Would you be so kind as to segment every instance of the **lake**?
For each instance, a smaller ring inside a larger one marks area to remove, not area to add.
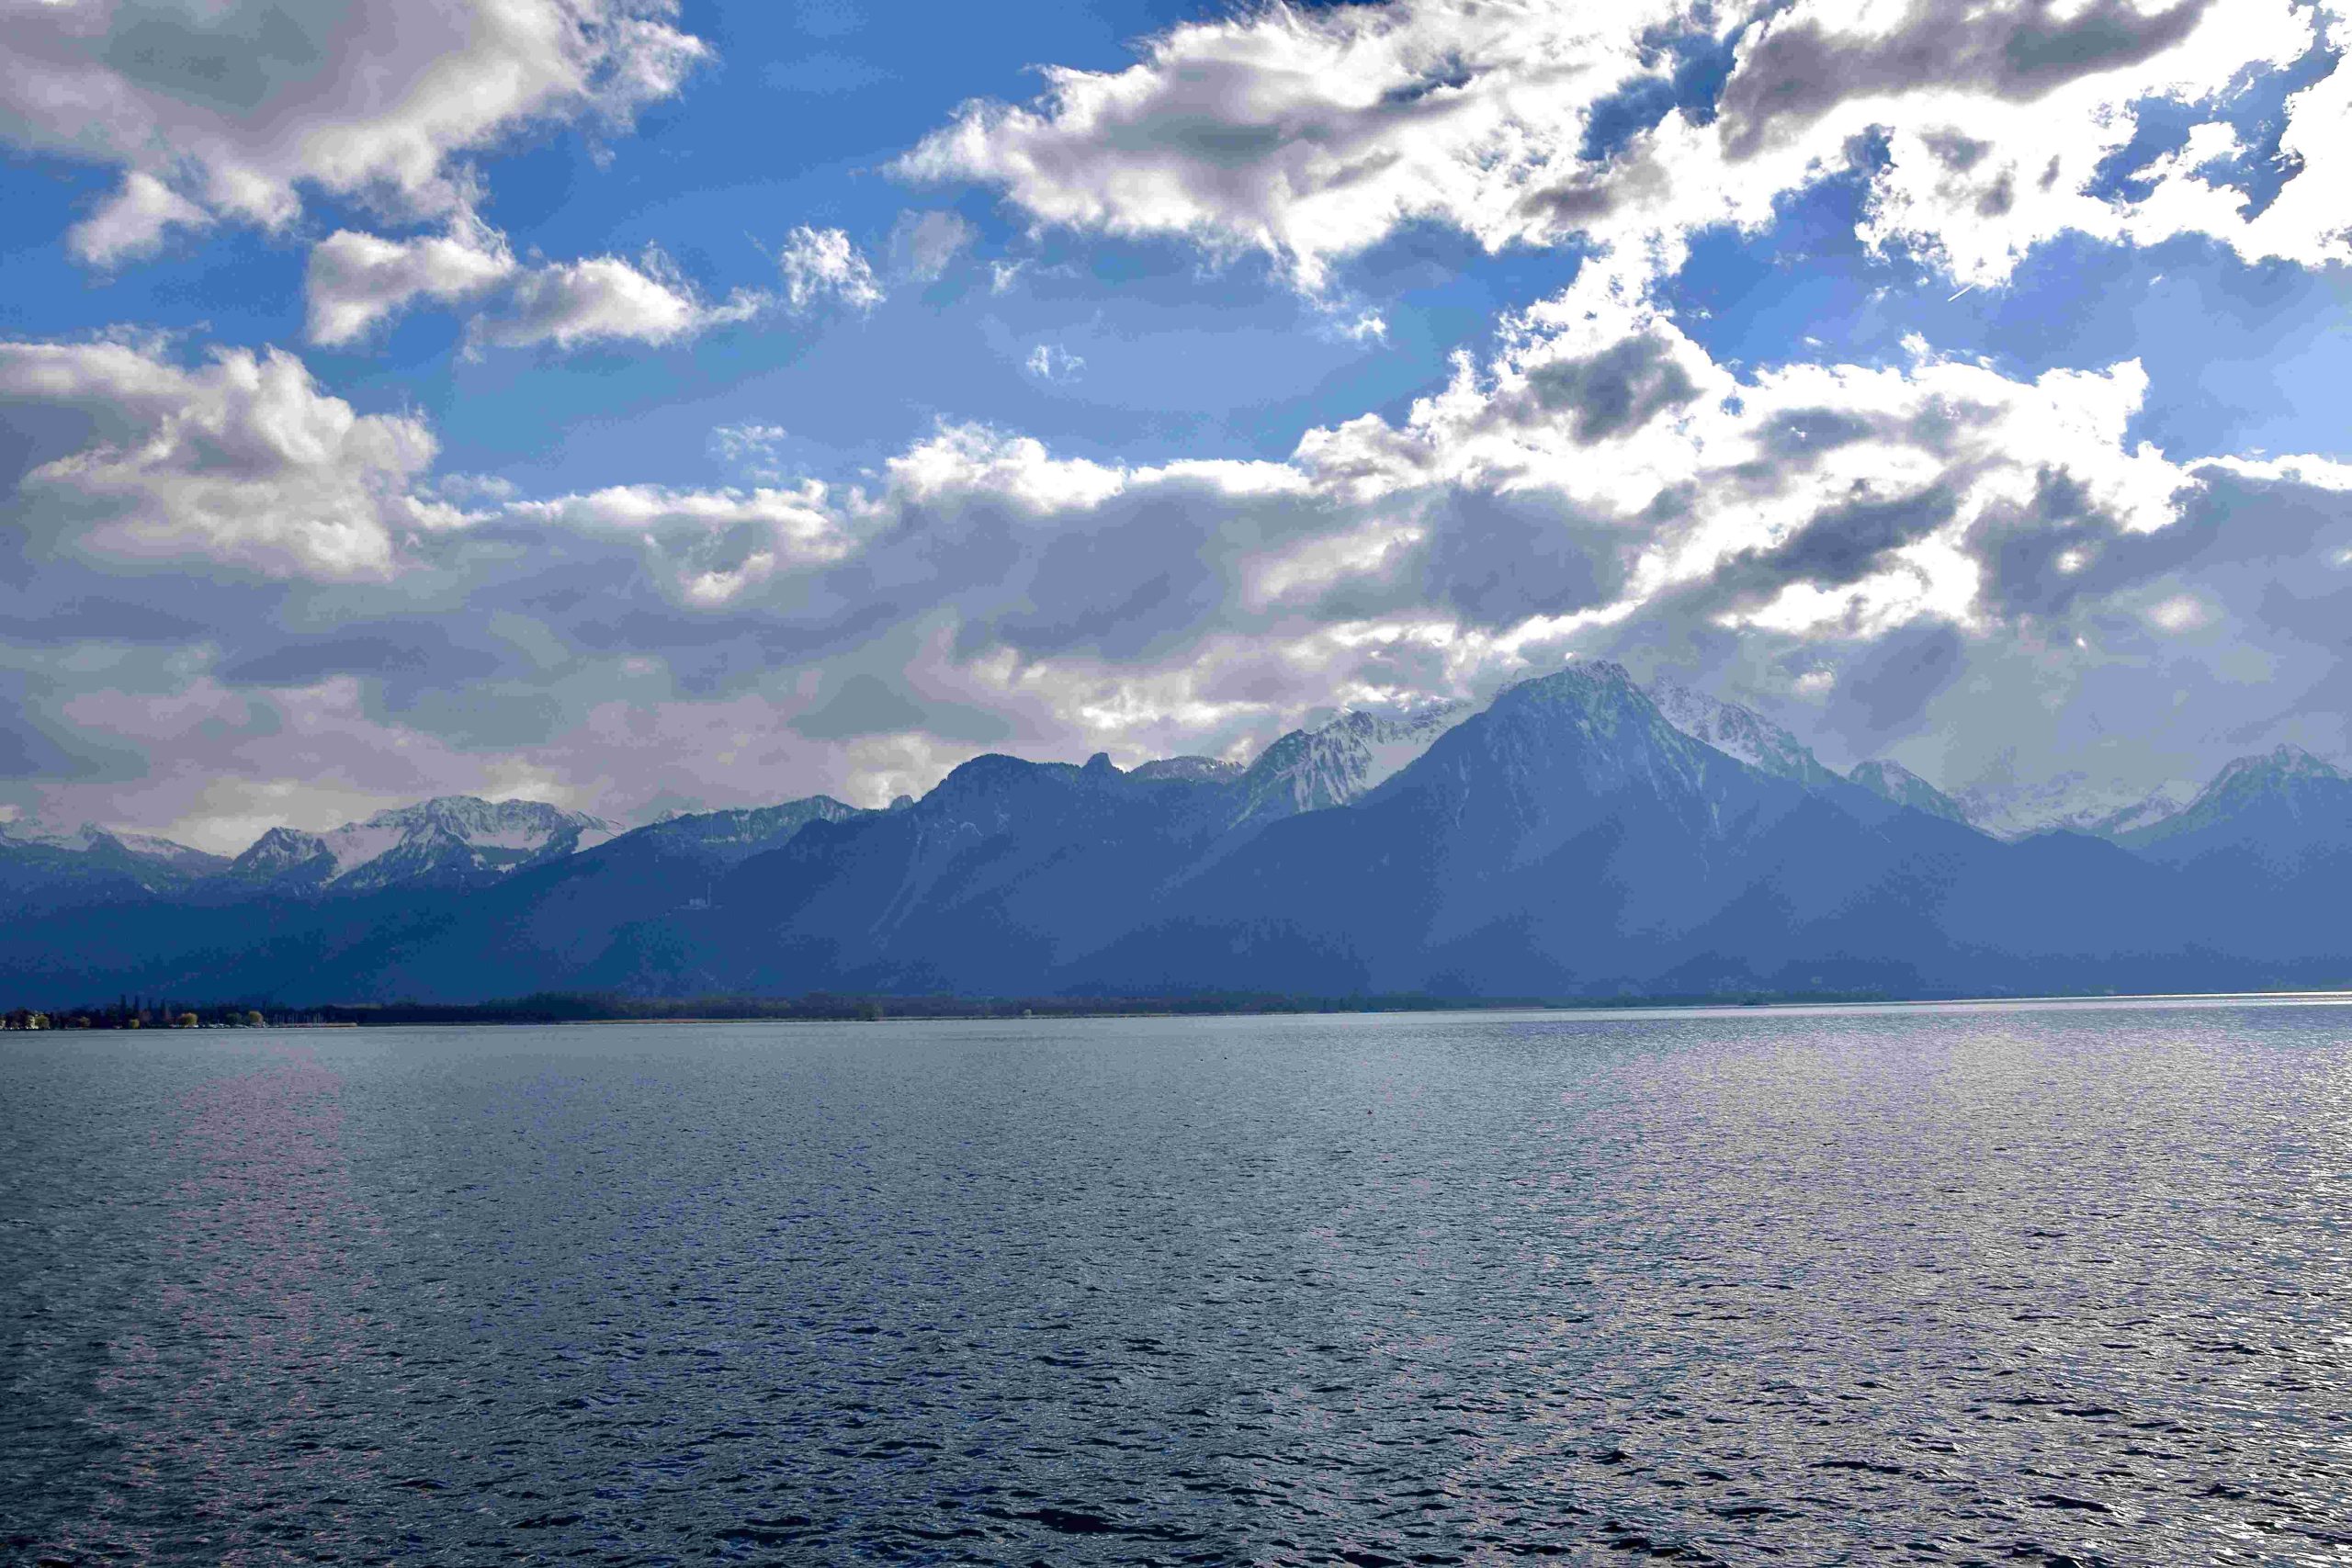
[[[2352,1562],[2352,1008],[2319,1001],[820,1025],[742,1024],[7,1036],[0,1045],[0,1540],[12,1562]]]

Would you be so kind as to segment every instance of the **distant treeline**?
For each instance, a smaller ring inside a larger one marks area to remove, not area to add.
[[[322,1020],[370,1025],[694,1021],[875,1021],[882,1019],[1006,1019],[1094,1016],[1142,1016],[1432,1010],[1466,1005],[1457,1001],[1423,997],[1320,998],[1275,995],[1208,995],[1170,998],[978,998],[951,996],[871,996],[815,992],[798,998],[721,997],[652,998],[554,993],[475,1004],[391,1003],[320,1009]],[[1480,1002],[1477,1006],[1523,1005]]]
[[[664,999],[553,992],[472,1004],[403,1002],[283,1008],[265,1000],[183,1006],[175,1001],[125,998],[112,1003],[49,1009],[17,1009],[2,1020],[7,1029],[90,1029],[528,1024],[621,1021],[847,1021],[894,1019],[974,1020],[1038,1018],[1263,1015],[1779,1004],[1886,1001],[1881,993],[1729,994],[1613,998],[1466,998],[1409,994],[1336,997],[1267,993],[1206,993],[1163,997],[1067,996],[999,998],[952,996],[847,995],[818,991],[796,998],[728,996]]]
[[[322,1007],[306,1011],[305,1021],[365,1026],[692,1021],[878,1021],[886,1018],[945,1020],[1402,1012],[1638,1006],[1709,1005],[1885,1000],[1882,994],[1722,995],[1665,998],[1464,998],[1407,994],[1330,997],[1285,994],[1208,993],[1165,997],[1067,996],[999,998],[952,996],[849,995],[816,991],[797,998],[722,997],[650,998],[566,993],[547,993],[476,1004],[397,1003]]]

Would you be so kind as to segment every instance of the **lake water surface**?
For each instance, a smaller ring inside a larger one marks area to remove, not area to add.
[[[8,1036],[0,1046],[0,1553],[22,1562],[1499,1562],[1531,1558],[1758,1562],[2352,1562],[2352,1007],[2268,1003],[1647,1013]]]

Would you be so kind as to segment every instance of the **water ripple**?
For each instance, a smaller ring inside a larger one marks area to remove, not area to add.
[[[2350,1011],[2314,1006],[629,1029],[9,1041],[0,1056],[10,1111],[0,1153],[0,1547],[21,1562],[2352,1562]]]

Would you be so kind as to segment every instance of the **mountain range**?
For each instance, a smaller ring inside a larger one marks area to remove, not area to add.
[[[436,799],[319,835],[275,829],[232,862],[134,834],[0,832],[0,976],[52,1003],[134,990],[197,1000],[477,1000],[556,988],[644,996],[809,993],[1150,996],[1227,991],[1542,998],[1849,992],[1916,996],[2321,986],[2352,977],[2341,894],[2352,864],[2352,775],[2291,747],[2230,763],[2203,791],[2073,828],[2001,838],[1926,780],[1886,760],[1839,775],[1762,715],[1677,684],[1645,690],[1615,664],[1578,665],[1510,687],[1487,705],[1346,715],[1277,740],[1248,765],[1188,756],[1122,769],[985,756],[960,766],[924,797],[870,811],[821,796],[763,808],[684,815],[632,830],[538,803]]]

